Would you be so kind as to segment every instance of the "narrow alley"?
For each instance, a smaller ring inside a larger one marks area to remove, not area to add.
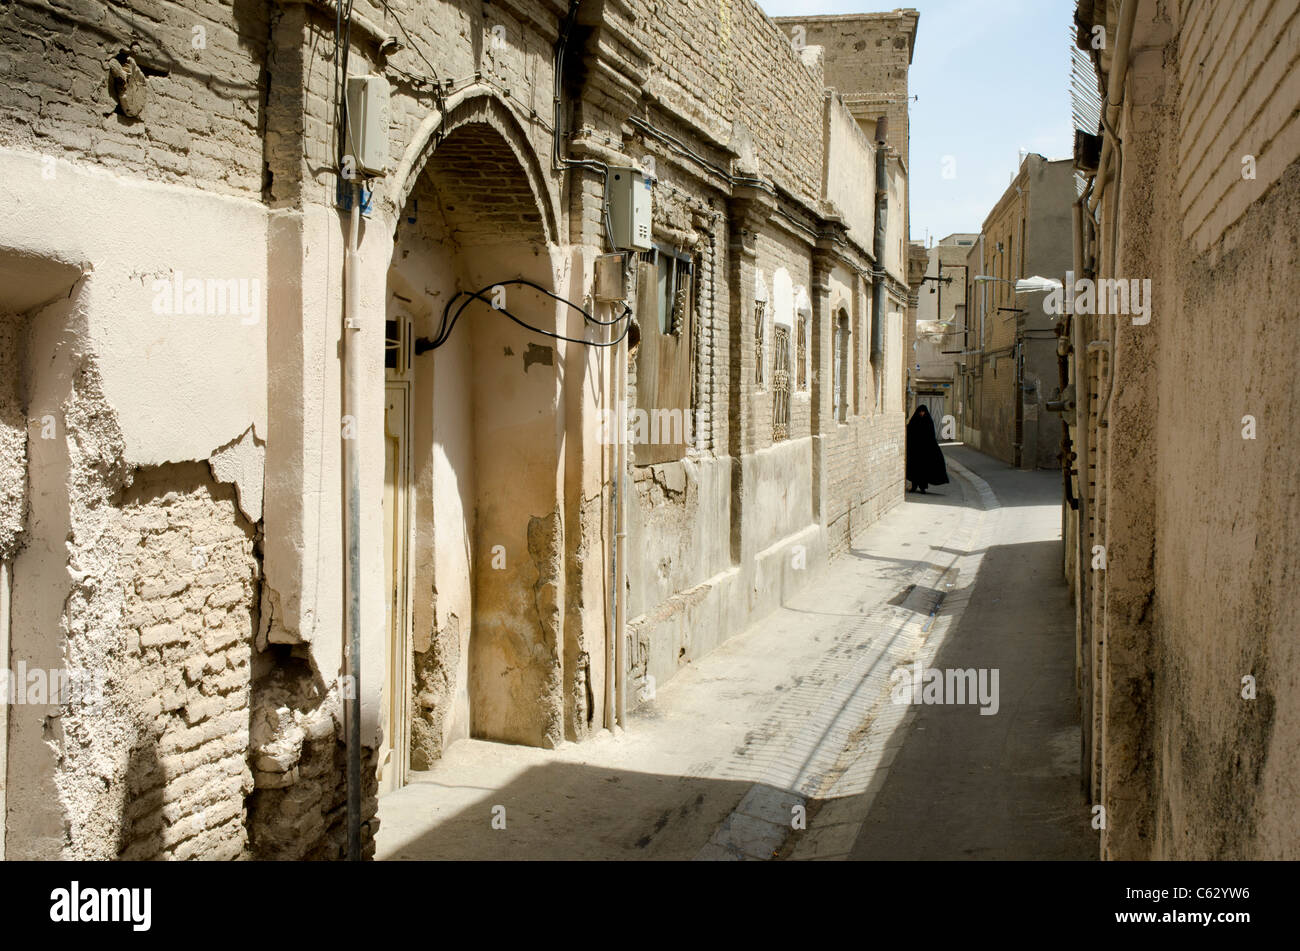
[[[303,946],[382,920],[392,941],[428,940],[407,922],[435,893],[462,918],[541,926],[502,896],[535,897],[549,861],[620,863],[566,867],[556,917],[574,941],[642,926],[636,900],[778,881],[775,898],[747,892],[724,921],[852,910],[969,933],[972,921],[1033,939],[1075,926],[1208,925],[1229,941],[1291,893],[1267,882],[1300,856],[1300,447],[1290,424],[1300,381],[1300,0],[579,0],[0,0],[0,866],[11,905],[44,927],[108,923],[189,937],[224,893],[272,895],[235,926]]]
[[[1079,777],[1079,730],[1073,704],[1074,623],[1064,580],[1051,570],[1062,554],[1059,474],[1019,471],[970,449],[946,446],[954,482],[907,501],[861,533],[851,551],[767,617],[699,660],[638,708],[627,731],[551,751],[466,739],[452,745],[432,770],[412,774],[409,785],[380,799],[379,859],[733,859],[1096,858],[1096,843]],[[998,671],[987,716],[977,703],[902,704],[892,701],[891,673],[919,662],[922,668]]]

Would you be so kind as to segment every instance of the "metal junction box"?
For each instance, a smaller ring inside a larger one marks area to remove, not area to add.
[[[352,155],[356,172],[369,176],[381,176],[386,174],[388,162],[389,88],[386,78],[376,75],[348,76],[346,86],[347,120],[348,139],[344,154]]]
[[[610,166],[606,180],[608,210],[615,248],[642,251],[652,250],[651,231],[652,207],[651,190],[652,182],[641,169],[633,167],[620,167]]]

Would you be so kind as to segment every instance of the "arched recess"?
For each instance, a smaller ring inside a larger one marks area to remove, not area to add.
[[[450,137],[457,129],[467,125],[486,125],[494,129],[513,155],[517,166],[522,172],[541,212],[544,238],[552,246],[558,242],[557,198],[552,194],[544,168],[514,112],[491,87],[475,83],[447,98],[444,112],[433,111],[421,122],[392,177],[387,199],[391,211],[404,210],[428,163],[443,141]]]
[[[398,623],[390,623],[388,734],[409,749],[412,769],[427,768],[455,738],[472,737],[550,747],[563,738],[561,678],[563,561],[560,363],[555,340],[520,326],[481,300],[469,303],[444,343],[433,350],[447,303],[459,292],[482,291],[526,323],[555,332],[567,317],[553,300],[535,290],[506,282],[520,277],[555,291],[556,215],[537,159],[508,109],[490,95],[460,98],[434,130],[423,127],[391,195],[397,198],[393,252],[388,275],[387,320],[394,353],[388,373],[389,407],[407,395],[409,480],[401,492],[393,485],[392,466],[385,496],[388,529],[405,494],[407,530],[387,531],[393,614],[401,620],[403,579],[409,588],[408,650]],[[401,457],[399,426],[391,425],[390,456]],[[399,775],[403,748],[387,750]],[[407,544],[407,571],[400,571],[402,544]]]

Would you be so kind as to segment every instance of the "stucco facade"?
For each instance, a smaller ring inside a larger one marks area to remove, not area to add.
[[[1295,691],[1297,608],[1292,592],[1300,542],[1300,514],[1293,489],[1296,445],[1287,435],[1300,339],[1295,332],[1300,218],[1300,75],[1293,60],[1300,12],[1293,2],[1260,3],[1251,7],[1142,0],[1131,4],[1081,2],[1076,9],[1081,49],[1097,25],[1113,40],[1097,59],[1121,153],[1110,143],[1106,162],[1079,150],[1090,184],[1080,205],[1079,279],[1150,282],[1149,313],[1102,314],[1076,306],[1072,361],[1077,405],[1069,432],[1076,458],[1067,533],[1070,576],[1079,595],[1079,682],[1089,794],[1104,811],[1101,851],[1109,859],[1291,859],[1300,853],[1300,826],[1294,806],[1300,695]]]
[[[906,109],[882,126],[845,102],[875,80],[842,80],[813,42],[801,49],[754,5],[535,0],[480,4],[355,0],[347,72],[383,77],[390,96],[384,175],[368,178],[350,278],[345,278],[352,198],[337,130],[336,7],[318,0],[249,4],[141,0],[127,4],[13,2],[3,10],[6,82],[0,85],[0,438],[0,548],[9,666],[102,670],[103,697],[8,706],[5,737],[5,857],[334,858],[346,843],[344,705],[361,695],[363,850],[372,851],[377,796],[466,736],[547,747],[616,727],[620,712],[780,601],[902,495],[907,223]],[[655,252],[625,255],[621,296],[595,278],[606,241],[604,190],[610,167],[649,171]],[[917,20],[914,14],[844,22],[890,54],[890,83],[905,85]],[[360,559],[360,670],[345,664],[345,541]],[[693,423],[683,439],[641,440],[637,412],[678,411]],[[345,463],[355,445],[360,504],[357,533],[345,532]],[[477,301],[445,335],[447,307],[501,286],[501,307]],[[625,467],[601,417],[626,405]],[[655,283],[671,272],[676,293],[660,298]],[[886,184],[874,189],[878,153]]]

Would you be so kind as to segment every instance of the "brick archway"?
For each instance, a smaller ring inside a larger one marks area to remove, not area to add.
[[[412,769],[428,768],[448,743],[467,736],[537,746],[552,746],[563,740],[563,488],[557,483],[564,432],[561,398],[563,352],[552,338],[519,325],[481,299],[469,303],[447,335],[440,333],[468,294],[501,285],[504,309],[537,329],[560,332],[567,314],[543,293],[511,282],[519,277],[555,291],[555,217],[536,157],[503,104],[482,94],[453,106],[407,167],[388,278],[387,317],[390,327],[410,325],[410,349],[411,557],[410,745]]]
[[[512,110],[491,87],[475,83],[447,99],[445,112],[430,112],[413,136],[390,182],[387,204],[391,214],[397,215],[407,204],[434,153],[442,150],[458,130],[477,127],[472,134],[486,139],[495,151],[505,149],[513,156],[515,164],[524,174],[546,242],[554,246],[559,240],[557,200],[548,186],[548,180],[536,150]],[[482,126],[495,131],[495,138],[488,136]]]

